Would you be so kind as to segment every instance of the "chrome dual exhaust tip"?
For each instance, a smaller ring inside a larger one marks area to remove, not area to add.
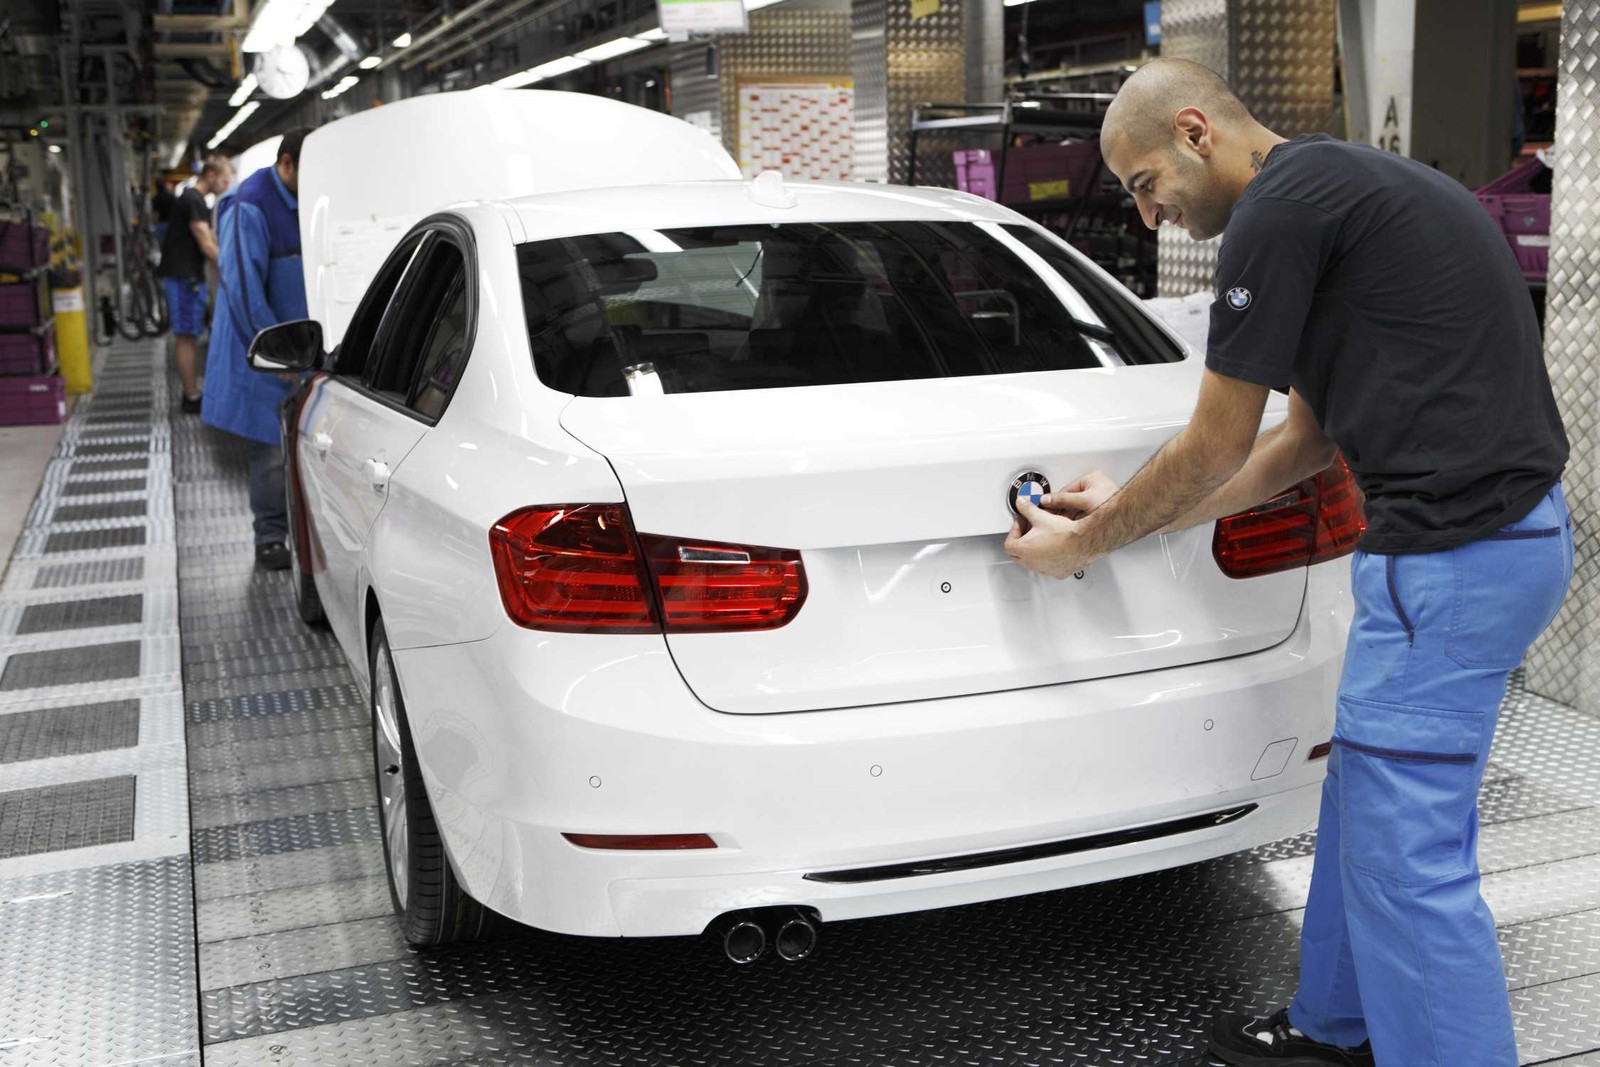
[[[737,965],[748,965],[760,961],[771,949],[779,958],[789,962],[799,962],[808,958],[815,952],[819,939],[818,925],[806,911],[792,906],[730,913],[715,920],[709,930],[727,959]]]

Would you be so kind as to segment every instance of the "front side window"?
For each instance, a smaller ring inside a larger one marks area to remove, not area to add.
[[[1105,285],[1089,276],[1069,279],[1004,229],[968,223],[879,222],[830,224],[750,225],[625,232],[550,240],[518,246],[519,270],[530,342],[540,378],[554,389],[591,397],[870,382],[1110,366],[1168,358],[1148,351],[1148,342],[1107,317],[1105,294],[1087,300],[1081,289]]]
[[[335,374],[368,377],[368,359],[374,354],[373,346],[401,281],[423,242],[425,234],[415,234],[403,242],[392,252],[367,289],[345,332],[337,351]]]
[[[428,417],[438,417],[466,355],[467,308],[465,259],[459,247],[440,236],[424,249],[410,271],[384,323],[378,342],[378,351],[366,384],[371,390]]]

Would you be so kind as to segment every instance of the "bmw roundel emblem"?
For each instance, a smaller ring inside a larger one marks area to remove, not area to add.
[[[1241,287],[1237,287],[1230,290],[1226,296],[1228,304],[1235,310],[1242,311],[1248,308],[1252,301],[1252,295],[1248,289]]]
[[[1017,503],[1018,497],[1026,497],[1034,506],[1039,506],[1043,496],[1050,492],[1049,482],[1044,475],[1036,471],[1026,471],[1019,474],[1010,485],[1007,499],[1009,508],[1013,514],[1019,514]]]

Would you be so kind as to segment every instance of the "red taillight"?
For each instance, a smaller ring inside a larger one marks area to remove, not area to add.
[[[490,531],[491,551],[502,601],[511,620],[527,628],[567,632],[646,633],[666,632],[717,632],[773,629],[790,622],[804,601],[807,588],[799,552],[635,534],[625,504],[551,505],[522,509],[503,518]]]
[[[490,543],[499,589],[508,616],[519,625],[535,629],[569,632],[644,633],[660,631],[652,597],[648,595],[632,529],[624,505],[590,505],[531,507],[507,515],[490,530]]]
[[[669,850],[716,849],[716,844],[710,836],[703,834],[647,835],[606,835],[563,833],[563,837],[571,843],[585,848],[611,850]]]
[[[1216,525],[1213,547],[1215,557],[1223,572],[1234,579],[1256,577],[1331,560],[1352,552],[1366,528],[1360,493],[1342,456],[1321,473],[1255,509],[1222,519]]]
[[[807,589],[799,552],[641,535],[658,591],[668,632],[697,632],[766,630],[781,627],[791,620],[803,604]]]

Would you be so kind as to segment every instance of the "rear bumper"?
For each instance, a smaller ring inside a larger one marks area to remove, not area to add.
[[[679,680],[660,638],[540,634],[505,627],[484,642],[395,652],[419,757],[450,856],[468,891],[497,911],[531,925],[572,934],[641,936],[697,933],[722,912],[773,905],[809,905],[831,921],[962,904],[1107,880],[1223,855],[1303,831],[1314,821],[1323,764],[1306,759],[1311,747],[1329,738],[1349,613],[1340,564],[1317,569],[1295,635],[1274,649],[1230,660],[1131,676],[988,695],[802,714],[735,717],[708,711]],[[809,875],[987,852],[1106,834],[1251,804],[1257,809],[1223,825],[1051,856],[899,878],[851,882],[819,881]],[[561,833],[710,833],[719,848],[684,852],[601,852],[571,846]]]

